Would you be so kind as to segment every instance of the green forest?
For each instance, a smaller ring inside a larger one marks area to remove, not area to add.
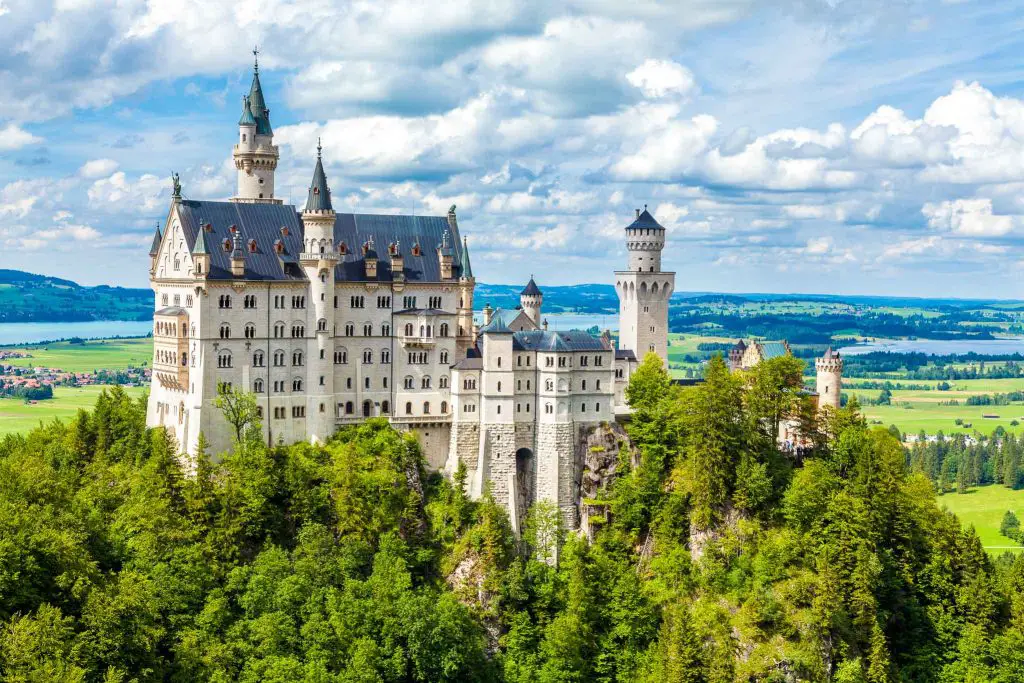
[[[183,470],[164,431],[145,429],[145,405],[116,388],[101,395],[93,411],[0,441],[0,677],[6,681],[541,681],[808,681],[863,682],[1024,681],[1024,557],[988,558],[975,533],[936,505],[934,486],[919,463],[911,470],[904,448],[887,429],[867,427],[855,402],[818,418],[802,391],[802,362],[786,357],[764,362],[747,374],[732,374],[719,357],[710,362],[701,386],[677,387],[654,355],[645,359],[627,390],[634,413],[615,478],[596,500],[611,511],[591,542],[562,528],[553,506],[537,503],[517,539],[502,508],[489,496],[469,501],[462,470],[451,480],[427,472],[414,437],[396,432],[382,419],[343,429],[327,445],[265,446],[243,395],[228,406],[239,436],[233,451]],[[798,452],[779,451],[775,437],[780,419],[798,415],[811,446]]]

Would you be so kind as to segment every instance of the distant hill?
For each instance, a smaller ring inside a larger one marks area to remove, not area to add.
[[[544,312],[548,313],[563,312],[592,313],[618,312],[618,301],[614,286],[603,284],[581,284],[568,286],[542,286]],[[474,307],[481,310],[488,302],[495,308],[514,308],[518,306],[523,285],[502,285],[477,283],[474,296]]]
[[[136,289],[106,286],[84,287],[70,280],[15,270],[0,269],[0,323],[31,322],[78,322],[98,320],[147,320],[151,318],[153,309],[153,292],[148,289]]]

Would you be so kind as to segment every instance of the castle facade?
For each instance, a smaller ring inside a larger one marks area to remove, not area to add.
[[[255,394],[266,443],[324,442],[341,426],[383,415],[398,429],[415,431],[430,466],[452,472],[463,462],[469,474],[470,494],[481,495],[487,486],[508,509],[517,529],[526,507],[539,499],[555,502],[569,528],[576,528],[580,470],[577,450],[588,432],[626,412],[624,389],[641,356],[653,351],[667,361],[668,302],[674,287],[674,274],[660,270],[666,231],[645,208],[625,230],[629,259],[626,270],[614,273],[620,304],[620,343],[581,331],[549,331],[542,315],[543,294],[531,277],[516,310],[485,309],[482,322],[474,322],[474,279],[467,240],[461,236],[454,205],[444,217],[336,213],[319,148],[306,201],[301,211],[275,197],[275,169],[280,158],[256,66],[249,94],[244,99],[233,155],[238,177],[236,196],[227,201],[193,201],[184,197],[176,177],[171,205],[162,228],[157,229],[150,252],[150,280],[155,294],[153,378],[147,413],[147,424],[170,430],[186,458],[196,455],[200,432],[216,454],[230,447],[235,434],[215,403],[221,385]]]

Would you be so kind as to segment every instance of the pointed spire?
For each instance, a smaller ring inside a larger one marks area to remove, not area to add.
[[[317,160],[304,211],[309,211],[326,212],[333,211],[328,184],[322,162],[322,147],[318,137],[317,156]]]
[[[157,223],[154,237],[149,255],[154,256],[158,255],[160,247],[162,240],[162,234],[160,228],[159,223]]]
[[[251,99],[247,96],[243,96],[243,110],[239,122],[240,126],[246,125],[251,126],[256,126],[257,122],[253,114],[251,107]]]
[[[257,134],[264,135],[273,135],[269,118],[269,109],[267,108],[259,78],[258,63],[258,48],[252,51],[257,58],[254,64],[254,73],[249,95],[249,104],[252,114],[256,121],[257,127]]]
[[[461,277],[467,279],[473,277],[468,248],[468,242],[467,238],[464,238],[463,248],[461,253],[460,260]]]
[[[527,285],[521,293],[521,296],[542,296],[541,291],[537,285],[532,274]]]
[[[201,224],[194,244],[192,250],[192,255],[204,254],[208,254],[205,242],[205,229]]]

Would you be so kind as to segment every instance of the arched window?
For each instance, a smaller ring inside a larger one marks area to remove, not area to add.
[[[293,366],[303,366],[303,353],[300,351],[293,352],[293,357],[292,362]]]
[[[372,335],[372,325],[369,323],[364,323],[363,328],[363,335],[368,337]]]
[[[364,400],[363,405],[363,417],[371,417],[372,413],[372,402],[369,400]]]
[[[431,380],[429,376],[424,376],[421,381],[421,389],[429,389],[431,385]]]
[[[230,326],[224,322],[220,327],[219,333],[221,339],[226,339],[230,338]]]
[[[446,400],[441,402],[441,407],[440,411],[442,415],[447,414],[448,410],[447,404]]]
[[[425,415],[429,415],[430,413],[430,403],[428,402],[424,402],[423,407],[423,414]]]
[[[292,386],[294,391],[298,392],[302,391],[303,385],[303,381],[299,378],[294,378]]]
[[[448,388],[449,384],[449,378],[446,376],[442,376],[439,380],[439,387],[443,389],[444,389]]]
[[[261,351],[256,351],[253,355],[253,366],[258,367],[263,367],[264,363],[264,353]]]
[[[255,326],[251,323],[247,323],[244,330],[244,335],[246,339],[251,339],[255,338],[256,334]]]
[[[354,323],[347,323],[345,326],[345,336],[354,336]]]
[[[350,415],[354,413],[354,405],[352,401],[348,401],[345,405],[345,414]]]
[[[253,391],[256,393],[263,393],[264,389],[264,382],[262,378],[258,378],[254,380],[253,387]]]
[[[318,320],[317,327],[318,331],[327,331],[327,323],[326,319],[322,318]]]
[[[445,337],[449,336],[449,325],[446,323],[442,323],[440,326],[440,336]]]
[[[381,414],[387,414],[390,412],[390,408],[389,401],[385,400],[381,402]]]
[[[447,364],[449,361],[449,355],[447,350],[444,350],[440,352],[440,362],[443,364]]]
[[[381,363],[386,364],[390,363],[390,350],[384,348],[381,352]]]
[[[229,351],[221,351],[218,355],[218,368],[228,368],[232,367],[232,359],[231,355]]]
[[[407,402],[405,406],[405,411],[406,415],[411,415],[412,413],[412,404],[411,402]]]
[[[413,332],[414,328],[412,324],[413,323],[407,323],[405,326],[405,336],[413,336]]]

